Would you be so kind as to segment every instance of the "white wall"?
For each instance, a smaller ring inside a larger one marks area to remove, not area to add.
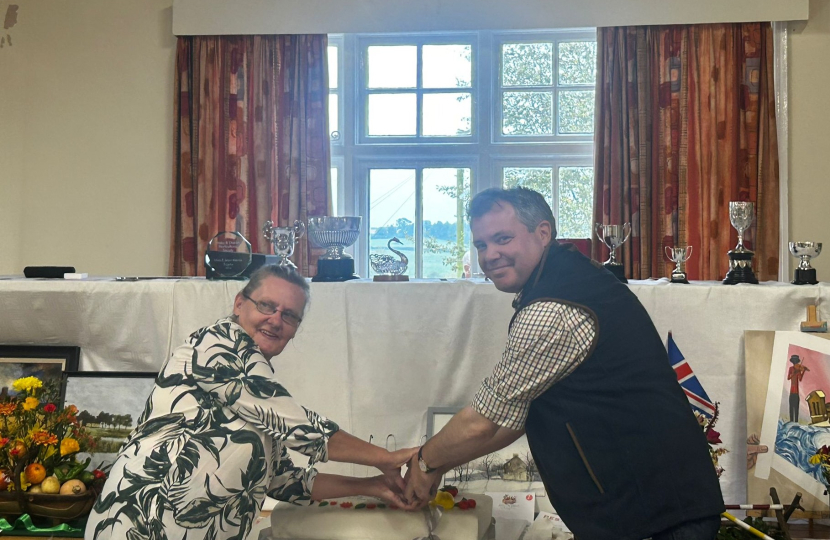
[[[90,274],[166,274],[169,255],[170,183],[172,164],[172,101],[175,40],[171,32],[172,17],[171,0],[49,0],[20,0],[0,3],[0,21],[9,3],[19,4],[17,24],[4,32],[12,36],[12,46],[0,48],[0,166],[0,223],[2,227],[0,274],[20,273],[25,265],[71,265]]]
[[[827,59],[830,54],[830,3],[826,0],[810,0],[810,20],[806,23],[791,23],[790,84],[789,88],[790,120],[790,232],[791,240],[826,242],[830,251],[830,64]],[[830,281],[830,253],[826,253],[815,260],[819,281]],[[825,306],[822,319],[830,318],[830,314]]]
[[[19,274],[26,265],[73,264],[78,270],[100,275],[164,275],[168,269],[172,163],[172,103],[175,42],[171,29],[171,0],[0,0],[0,25],[8,3],[19,4],[18,23],[0,34],[12,36],[12,46],[0,47],[0,274]],[[829,242],[830,158],[830,84],[830,7],[827,0],[810,0],[810,21],[791,24],[790,91],[790,231],[793,239]],[[830,282],[830,253],[815,260],[821,278]]]

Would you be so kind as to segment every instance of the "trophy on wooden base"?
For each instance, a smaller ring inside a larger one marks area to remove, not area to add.
[[[326,249],[326,253],[317,259],[317,272],[311,281],[318,282],[338,282],[359,279],[355,271],[354,259],[349,254],[344,252],[345,248],[354,244],[359,235],[362,218],[358,216],[324,216],[309,218],[309,239],[315,247]]]
[[[795,270],[792,284],[800,285],[809,284],[817,284],[816,271],[810,264],[810,259],[817,257],[821,254],[822,244],[814,242],[790,242],[789,247],[790,253],[795,257],[800,259],[799,265]]]
[[[689,284],[684,267],[685,262],[689,259],[692,253],[692,246],[687,246],[686,248],[665,246],[665,252],[667,256],[676,266],[671,275],[671,282]]]
[[[623,225],[605,225],[598,222],[595,227],[598,238],[609,248],[610,254],[609,259],[602,265],[607,269],[613,273],[621,282],[628,283],[622,263],[618,262],[616,258],[616,249],[622,245],[629,237],[631,232],[631,223],[626,223]]]
[[[723,281],[724,284],[750,283],[757,285],[758,281],[752,269],[752,259],[755,252],[745,248],[743,241],[743,234],[750,226],[754,219],[754,203],[742,201],[733,201],[729,203],[730,219],[731,224],[738,231],[738,242],[736,247],[728,252],[729,260],[729,269]]]

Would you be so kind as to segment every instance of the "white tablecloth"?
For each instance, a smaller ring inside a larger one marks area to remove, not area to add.
[[[500,357],[512,311],[512,295],[498,292],[490,282],[461,280],[451,281],[312,283],[312,303],[299,333],[278,359],[280,379],[300,402],[334,420],[354,435],[382,445],[392,433],[398,448],[417,445],[426,431],[427,407],[466,405]],[[82,370],[157,370],[165,358],[194,330],[230,313],[233,298],[244,282],[159,279],[124,283],[106,279],[77,281],[0,279],[0,344],[80,345]],[[743,347],[743,330],[797,330],[809,304],[823,306],[830,293],[827,284],[801,287],[778,283],[729,286],[704,281],[681,286],[661,280],[631,282],[630,286],[651,315],[664,340],[670,330],[710,397],[722,405],[718,429],[729,452],[720,459],[726,470],[721,481],[727,502],[742,502],[745,497],[745,397]],[[367,474],[366,467],[354,467],[354,474]],[[328,469],[348,473],[342,466]]]

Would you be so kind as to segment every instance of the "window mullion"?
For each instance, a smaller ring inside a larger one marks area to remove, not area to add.
[[[416,217],[414,231],[415,247],[414,251],[415,255],[415,267],[416,271],[415,276],[417,279],[423,277],[423,236],[422,232],[423,226],[423,167],[419,166],[416,169]]]

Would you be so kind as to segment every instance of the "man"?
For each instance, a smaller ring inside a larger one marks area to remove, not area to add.
[[[669,364],[665,348],[648,315],[633,293],[609,272],[580,254],[571,246],[557,244],[553,214],[541,195],[525,188],[486,190],[475,197],[468,208],[473,240],[481,267],[499,290],[517,294],[506,348],[492,375],[483,382],[471,405],[457,414],[411,461],[406,499],[427,502],[442,474],[453,466],[505,447],[525,432],[551,503],[579,540],[639,540],[650,537],[656,540],[714,540],[724,505],[704,434],[699,426]]]
[[[789,412],[790,422],[798,423],[799,415],[799,405],[800,403],[799,384],[802,379],[803,381],[804,373],[809,370],[802,362],[798,355],[791,355],[790,362],[794,365],[789,368],[787,378],[791,381],[789,399]]]

